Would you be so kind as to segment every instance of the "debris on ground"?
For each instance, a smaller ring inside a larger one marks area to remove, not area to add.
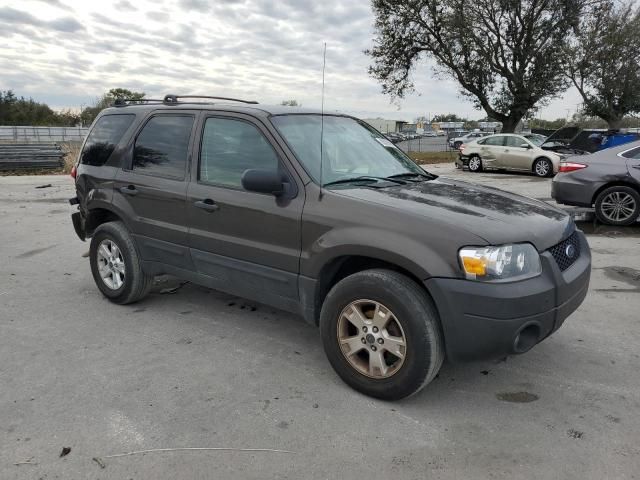
[[[179,290],[185,285],[189,283],[190,282],[182,282],[178,285],[173,287],[167,288],[165,288],[159,291],[160,294],[173,294],[177,292]]]
[[[63,447],[61,452],[59,456],[61,458],[66,456],[71,452],[71,448],[69,447]]]
[[[52,187],[52,184],[45,184],[43,185],[37,186],[34,188],[38,189],[41,189],[48,188]]]

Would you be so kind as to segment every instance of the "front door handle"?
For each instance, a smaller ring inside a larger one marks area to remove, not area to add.
[[[631,166],[635,169],[640,169],[640,164],[635,164],[637,165],[633,165]]]
[[[127,185],[129,186],[124,186],[119,189],[121,193],[132,196],[138,195],[138,191],[134,185]]]
[[[204,199],[206,200],[197,201],[194,203],[195,207],[202,209],[208,212],[213,212],[218,211],[220,207],[213,200],[209,199]]]

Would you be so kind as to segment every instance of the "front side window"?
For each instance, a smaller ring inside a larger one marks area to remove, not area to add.
[[[165,115],[158,115],[151,118],[146,124],[136,139],[134,150],[133,170],[140,173],[177,179],[184,179],[188,153],[189,141],[194,120],[193,116]]]
[[[121,114],[117,115],[105,115],[99,118],[95,125],[89,134],[86,141],[79,161],[83,164],[94,166],[101,166],[105,164],[115,149],[120,140],[135,118],[135,115],[129,114]]]
[[[524,138],[516,136],[508,136],[510,137],[506,137],[506,141],[505,146],[510,147],[514,147],[521,148],[523,144],[527,144],[528,146],[528,143]]]
[[[493,137],[490,137],[483,141],[482,144],[492,146],[504,146],[505,138],[504,136],[497,136]]]
[[[199,179],[203,182],[235,188],[242,188],[241,179],[244,172],[250,169],[278,170],[279,164],[278,156],[269,142],[256,126],[241,120],[218,118],[211,117],[206,120],[202,138],[199,173]]]
[[[380,178],[412,173],[425,176],[425,172],[400,150],[382,135],[366,125],[352,118],[326,115],[306,114],[302,115],[281,115],[272,117],[272,122],[284,138],[306,170],[316,183],[325,184],[343,179],[361,176],[379,177]],[[320,165],[322,156],[322,175]]]

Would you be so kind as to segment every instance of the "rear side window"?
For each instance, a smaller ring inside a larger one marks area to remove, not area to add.
[[[140,173],[177,179],[184,179],[189,145],[194,120],[193,116],[167,115],[158,115],[151,118],[145,125],[136,140],[134,149],[133,170]]]
[[[81,155],[80,163],[95,166],[101,166],[105,164],[115,149],[122,136],[134,120],[135,115],[129,114],[107,115],[100,117],[89,134]]]
[[[627,151],[622,154],[623,157],[636,160],[640,159],[640,147]]]
[[[237,188],[242,188],[241,181],[242,174],[249,169],[265,169],[274,171],[278,170],[279,162],[276,152],[261,132],[253,125],[244,121],[219,118],[208,118],[205,124],[202,141],[200,163],[199,179],[204,182]]]
[[[512,147],[520,147],[524,144],[528,143],[524,138],[520,137],[510,136],[512,137],[506,137],[505,136],[506,140],[505,146]]]

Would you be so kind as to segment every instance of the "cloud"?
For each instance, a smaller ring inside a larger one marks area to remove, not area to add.
[[[74,101],[69,105],[55,103],[51,106],[66,107],[90,102],[110,88],[119,87],[145,91],[149,96],[160,97],[169,92],[256,98],[263,103],[274,103],[293,98],[308,107],[320,106],[323,44],[327,42],[326,108],[367,116],[380,114],[408,120],[418,115],[452,112],[477,118],[482,116],[468,101],[461,99],[457,85],[451,81],[434,80],[428,63],[414,72],[417,88],[423,94],[407,97],[400,110],[380,93],[380,86],[366,73],[370,60],[362,51],[371,46],[373,18],[369,0],[146,0],[106,2],[88,2],[84,0],[6,0],[0,10],[0,30],[5,38],[10,38],[0,50],[0,89],[12,88],[18,94],[49,102]]]

